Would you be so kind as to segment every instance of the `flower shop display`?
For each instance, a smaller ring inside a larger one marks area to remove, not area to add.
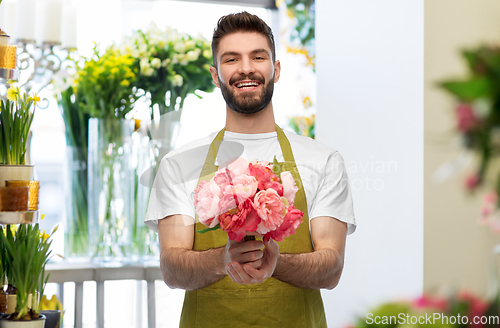
[[[29,95],[13,84],[15,81],[9,81],[6,99],[0,99],[0,224],[35,222],[38,218],[38,182],[33,181],[34,165],[26,164],[28,161],[28,140],[36,106],[39,99],[35,94]]]
[[[88,161],[89,240],[92,248],[90,252],[94,258],[107,259],[124,257],[132,242],[130,225],[133,200],[133,171],[130,166],[131,136],[134,129],[134,121],[125,117],[132,109],[136,99],[134,88],[131,83],[135,78],[135,74],[131,68],[134,59],[129,56],[121,54],[113,47],[106,49],[102,55],[96,45],[92,57],[84,59],[82,66],[78,68],[75,82],[79,96],[81,100],[77,106],[90,116],[89,124]]]
[[[180,126],[180,120],[185,99],[190,94],[196,94],[197,90],[210,92],[215,88],[210,73],[210,66],[212,59],[210,42],[202,37],[193,37],[168,27],[164,31],[152,24],[149,29],[136,31],[121,43],[100,51],[95,45],[93,56],[76,61],[76,76],[60,74],[54,77],[58,102],[62,110],[65,123],[69,167],[67,180],[71,181],[71,198],[67,202],[69,208],[66,241],[67,255],[83,256],[87,253],[95,257],[118,258],[124,255],[157,256],[157,237],[143,223],[150,192],[148,181],[153,181],[159,162],[163,156],[171,150]],[[134,127],[131,119],[139,109],[132,113],[134,106],[140,98],[147,100],[149,122],[143,121]],[[88,214],[85,213],[85,193],[88,194]],[[83,187],[88,176],[88,191]],[[93,249],[86,250],[88,243]]]
[[[273,239],[280,242],[295,232],[298,227],[302,222],[303,212],[294,207],[295,194],[299,190],[290,171],[284,171],[275,159],[271,166],[266,162],[249,162],[239,157],[227,166],[219,169],[210,181],[201,181],[195,191],[194,200],[199,221],[209,228],[199,231],[201,233],[220,228],[226,232],[231,240],[241,240],[247,235],[261,235],[266,240]]]
[[[349,328],[362,328],[375,327],[379,328],[428,327],[439,327],[446,328],[459,327],[463,328],[472,327],[498,327],[500,318],[500,302],[498,297],[492,300],[487,301],[467,291],[462,291],[449,296],[433,295],[425,294],[412,300],[404,300],[389,302],[380,305],[368,310],[351,325],[347,326]]]
[[[497,163],[500,153],[500,47],[496,45],[484,45],[479,47],[462,51],[462,55],[467,63],[468,73],[466,78],[450,80],[440,82],[439,86],[455,97],[457,101],[455,109],[456,128],[461,137],[463,146],[479,157],[479,166],[466,178],[465,187],[471,191],[483,186],[489,190],[486,194],[480,216],[480,221],[491,225],[495,231],[500,231],[500,202],[497,196],[500,191],[500,168]]]
[[[45,267],[51,254],[50,246],[52,242],[51,237],[56,232],[57,227],[49,234],[40,231],[38,224],[22,224],[18,226],[12,225],[8,225],[0,231],[0,243],[3,247],[0,248],[1,255],[1,271],[2,282],[6,280],[8,283],[6,291],[7,294],[15,294],[15,308],[11,309],[8,304],[6,311],[9,314],[0,318],[0,327],[9,327],[9,321],[42,321],[40,328],[43,327],[45,318],[40,315],[42,297],[48,277],[45,272]]]

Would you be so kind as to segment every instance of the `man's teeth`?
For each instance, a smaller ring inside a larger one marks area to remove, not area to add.
[[[240,88],[250,88],[255,87],[259,85],[259,83],[253,82],[243,82],[245,83],[241,83],[237,84],[237,87]]]

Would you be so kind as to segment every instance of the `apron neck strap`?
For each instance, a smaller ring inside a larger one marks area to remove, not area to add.
[[[225,133],[225,128],[224,128],[218,132],[218,133],[211,144],[205,161],[205,166],[207,170],[210,169],[213,173],[217,170],[215,165],[215,161],[222,141]],[[284,157],[284,161],[292,163],[294,162],[294,158],[291,147],[289,141],[284,132],[276,123],[276,131],[279,143]]]

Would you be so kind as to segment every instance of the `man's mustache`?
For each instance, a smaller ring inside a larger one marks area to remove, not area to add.
[[[251,80],[257,81],[261,83],[261,84],[265,84],[265,80],[263,77],[256,75],[253,74],[249,75],[245,75],[238,77],[234,77],[229,80],[229,84],[232,85],[240,81]]]

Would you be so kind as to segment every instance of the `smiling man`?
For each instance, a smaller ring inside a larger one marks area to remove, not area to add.
[[[256,16],[244,12],[221,17],[214,32],[212,44],[214,66],[210,68],[214,83],[219,87],[226,102],[226,129],[184,146],[170,153],[163,159],[151,195],[145,222],[160,234],[161,268],[165,283],[172,288],[181,288],[186,290],[180,327],[326,327],[326,318],[320,292],[320,288],[333,289],[338,283],[343,269],[346,235],[354,231],[355,225],[351,194],[343,160],[338,152],[311,139],[280,129],[275,123],[272,100],[274,85],[280,79],[281,63],[276,59],[274,39],[270,27]],[[304,221],[294,234],[279,244],[273,241],[231,241],[221,229],[199,234],[200,223],[195,224],[194,190],[200,180],[206,180],[221,164],[242,156],[246,160],[272,161],[274,155],[287,166],[299,187],[294,206],[304,212]]]

